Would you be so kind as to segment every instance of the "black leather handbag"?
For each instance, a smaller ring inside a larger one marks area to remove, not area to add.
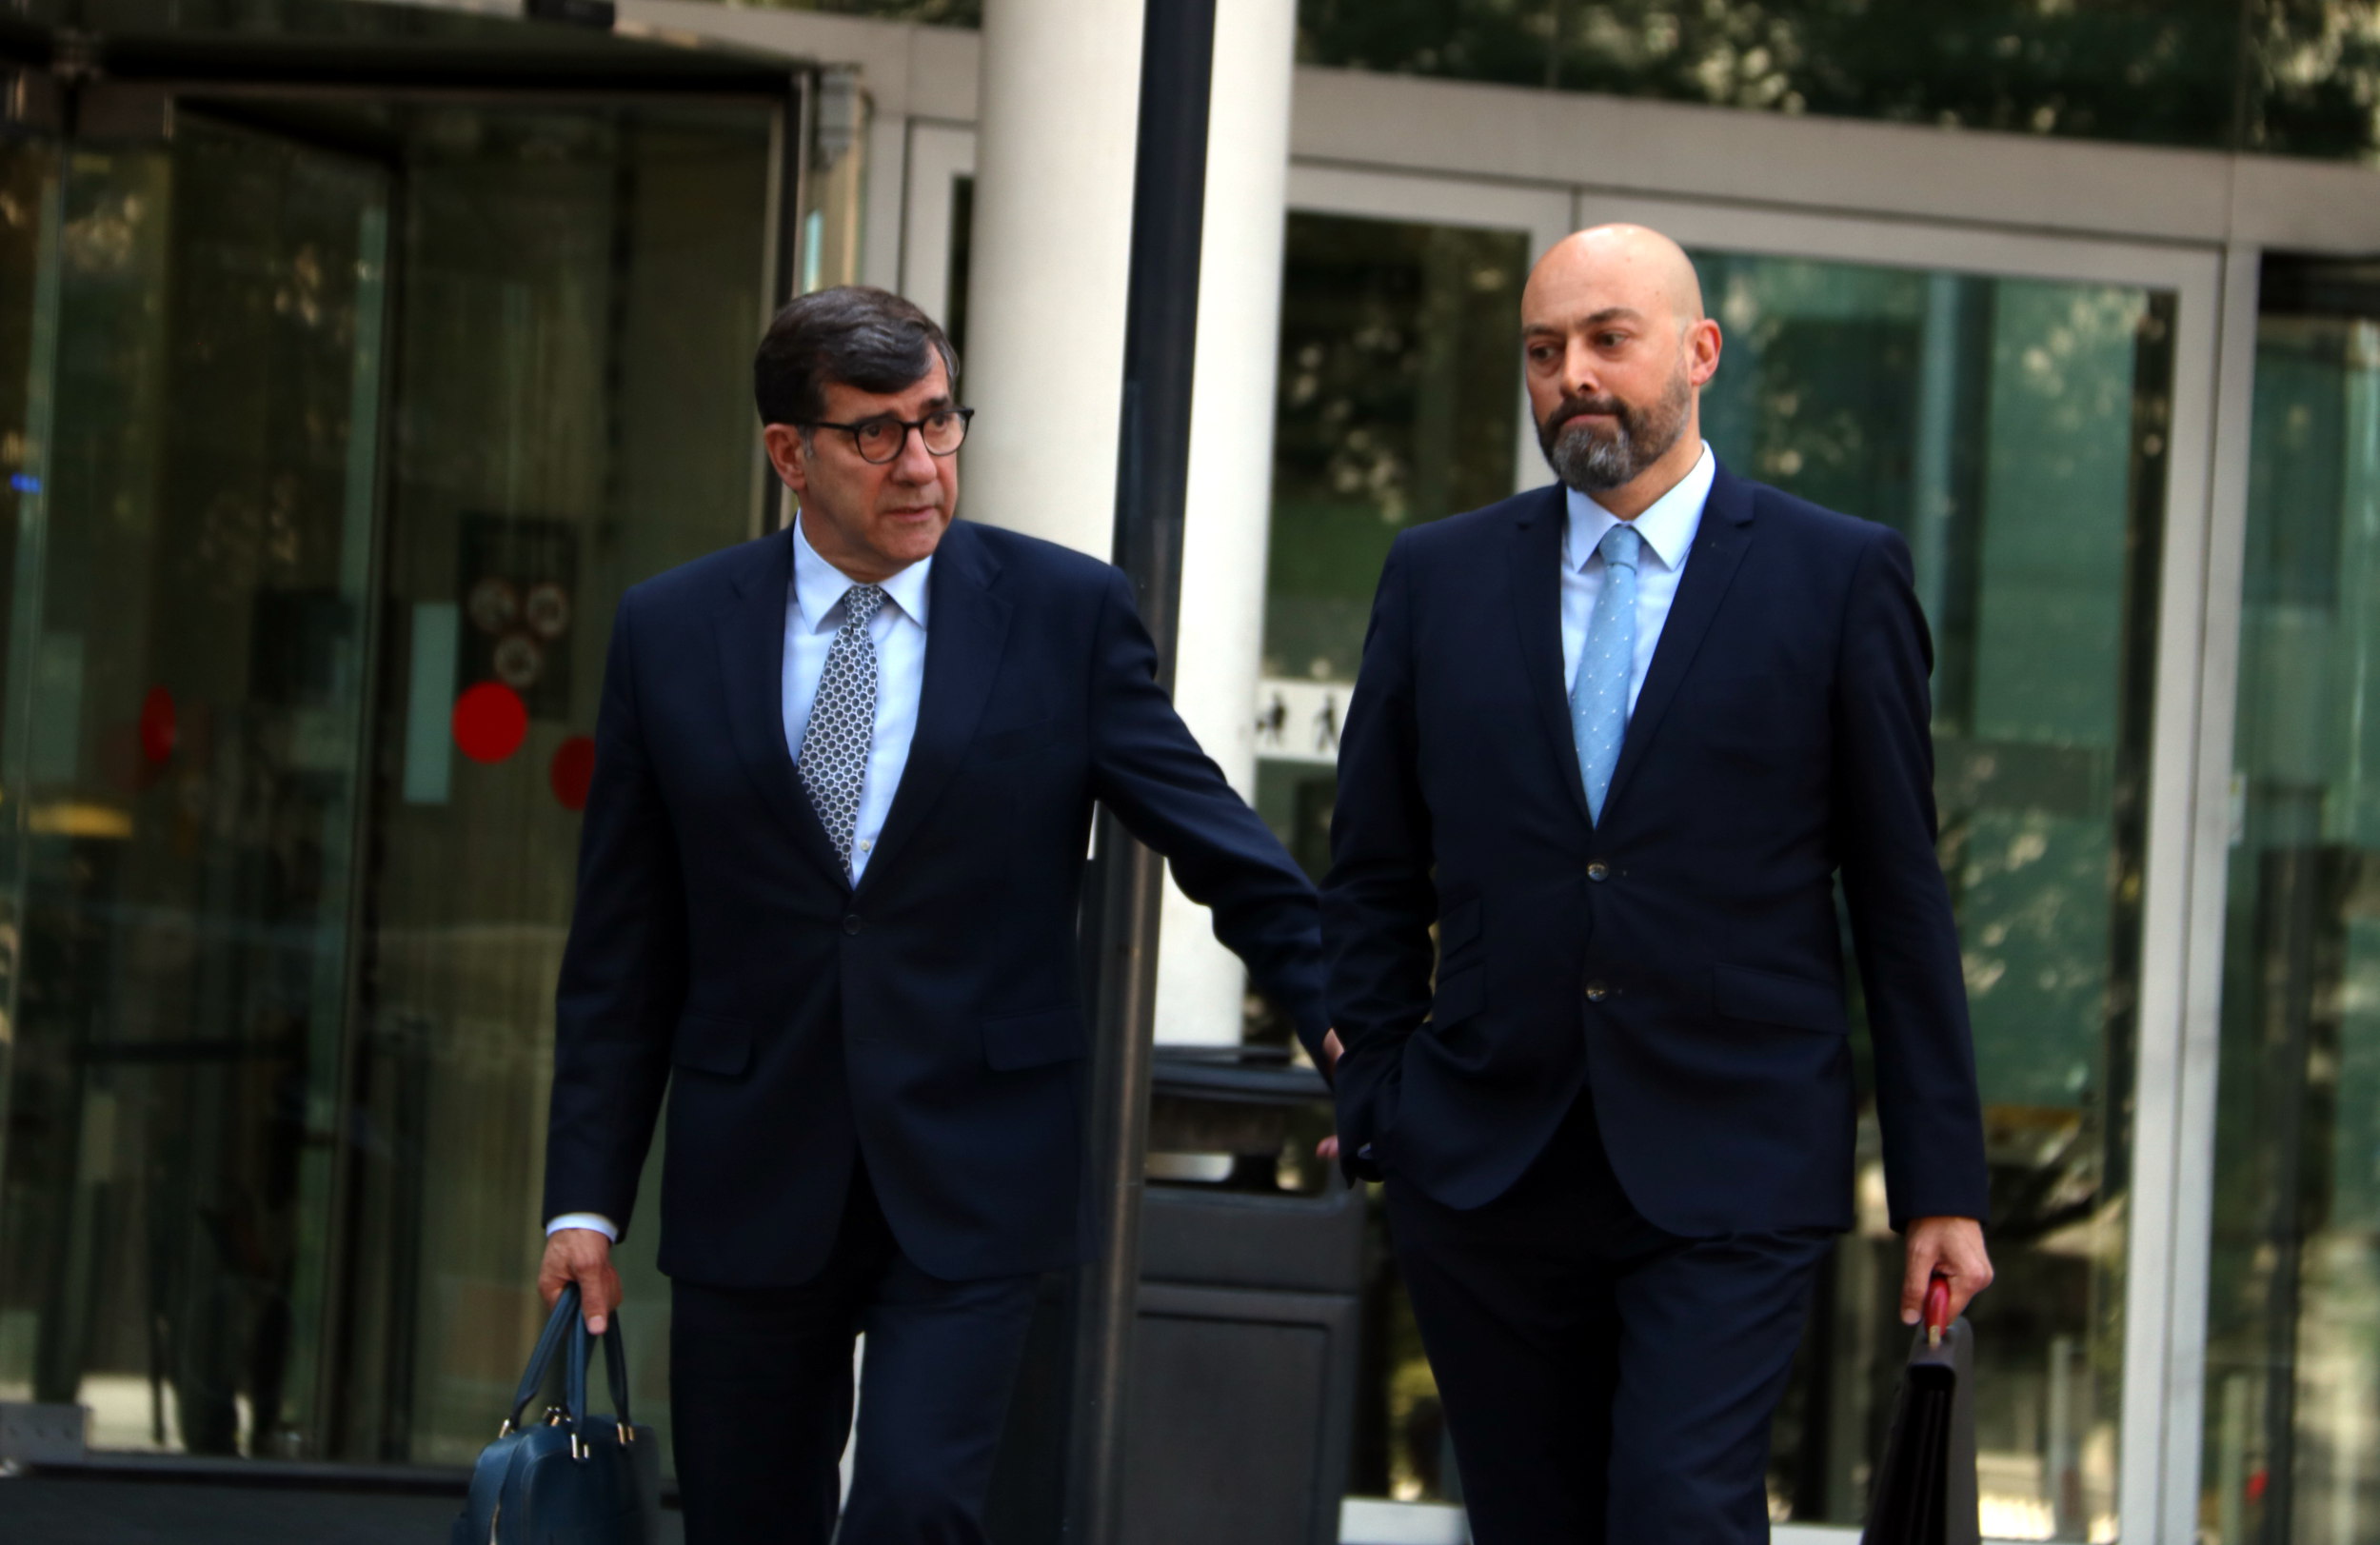
[[[593,1341],[579,1312],[580,1296],[576,1285],[565,1289],[538,1341],[499,1435],[479,1456],[465,1509],[450,1532],[450,1545],[658,1545],[660,1538],[660,1455],[653,1432],[632,1420],[622,1323],[616,1309],[602,1338],[617,1415],[591,1415],[587,1409],[588,1366]],[[566,1342],[563,1405],[549,1407],[543,1419],[524,1426],[526,1409],[544,1387],[554,1354]]]

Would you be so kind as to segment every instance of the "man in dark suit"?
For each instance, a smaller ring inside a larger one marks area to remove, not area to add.
[[[755,385],[770,461],[801,503],[792,527],[638,584],[624,597],[610,641],[572,930],[562,973],[546,1178],[546,1297],[575,1279],[597,1330],[619,1297],[608,1248],[627,1223],[664,1088],[669,1096],[659,1263],[673,1279],[672,1412],[687,1536],[696,1545],[825,1541],[836,1527],[839,1458],[852,1416],[854,1336],[867,1336],[857,1455],[841,1545],[962,1545],[983,1538],[980,1515],[1041,1273],[1083,1261],[1094,1244],[1082,1180],[1086,1041],[1076,926],[1093,803],[1104,802],[1154,847],[1319,1053],[1322,1046],[1318,902],[1298,867],[1201,752],[1157,683],[1154,648],[1117,569],[1055,545],[952,520],[967,410],[955,404],[956,359],[941,329],[904,300],[850,287],[802,298],[778,315],[758,351]]]
[[[1540,260],[1523,297],[1525,379],[1558,485],[1403,533],[1385,565],[1344,736],[1324,908],[1342,1156],[1356,1173],[1382,1173],[1398,1254],[1446,1409],[1475,1537],[1484,1545],[1710,1545],[1767,1539],[1767,1430],[1799,1338],[1812,1274],[1851,1214],[1855,1106],[1834,882],[1840,875],[1865,986],[1892,1216],[1908,1236],[1902,1317],[1914,1322],[1930,1276],[1947,1274],[1958,1307],[1988,1282],[1985,1156],[1958,946],[1934,848],[1927,636],[1900,537],[1731,475],[1700,442],[1697,393],[1717,368],[1721,343],[1686,254],[1656,232],[1620,226],[1576,234]]]

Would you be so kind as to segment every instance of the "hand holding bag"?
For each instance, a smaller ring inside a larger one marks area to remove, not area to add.
[[[1938,1276],[1928,1285],[1923,1320],[1901,1382],[1882,1462],[1876,1474],[1862,1545],[1978,1545],[1980,1537],[1973,1409],[1972,1328],[1963,1317],[1953,1323],[1949,1311],[1949,1282]]]
[[[660,1455],[653,1432],[632,1421],[622,1323],[616,1309],[602,1339],[617,1416],[588,1414],[587,1375],[593,1341],[579,1312],[580,1295],[575,1284],[565,1289],[529,1359],[507,1418],[476,1463],[465,1509],[452,1527],[449,1545],[659,1545]],[[543,1387],[555,1352],[566,1342],[564,1401],[536,1425],[523,1426],[526,1409]]]

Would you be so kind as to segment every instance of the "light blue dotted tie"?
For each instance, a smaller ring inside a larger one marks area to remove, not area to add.
[[[1599,823],[1622,747],[1629,713],[1629,697],[1637,634],[1637,584],[1641,537],[1631,525],[1620,523],[1608,531],[1597,545],[1607,566],[1603,585],[1594,607],[1570,700],[1574,737],[1592,817]]]

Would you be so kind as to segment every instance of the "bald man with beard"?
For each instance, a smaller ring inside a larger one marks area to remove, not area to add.
[[[1862,977],[1891,1216],[1907,1239],[1901,1317],[1914,1324],[1931,1276],[1948,1278],[1954,1310],[1988,1284],[1985,1150],[1957,938],[1934,844],[1928,634],[1899,535],[1733,475],[1700,439],[1698,394],[1720,366],[1721,340],[1686,253],[1654,230],[1615,225],[1572,235],[1538,262],[1521,302],[1526,382],[1544,451],[1560,484],[1404,532],[1386,561],[1342,742],[1324,912],[1341,1158],[1354,1176],[1382,1179],[1397,1253],[1438,1380],[1478,1545],[1730,1545],[1768,1539],[1767,1441],[1820,1260],[1852,1223],[1856,1107],[1836,898],[1838,880]]]

